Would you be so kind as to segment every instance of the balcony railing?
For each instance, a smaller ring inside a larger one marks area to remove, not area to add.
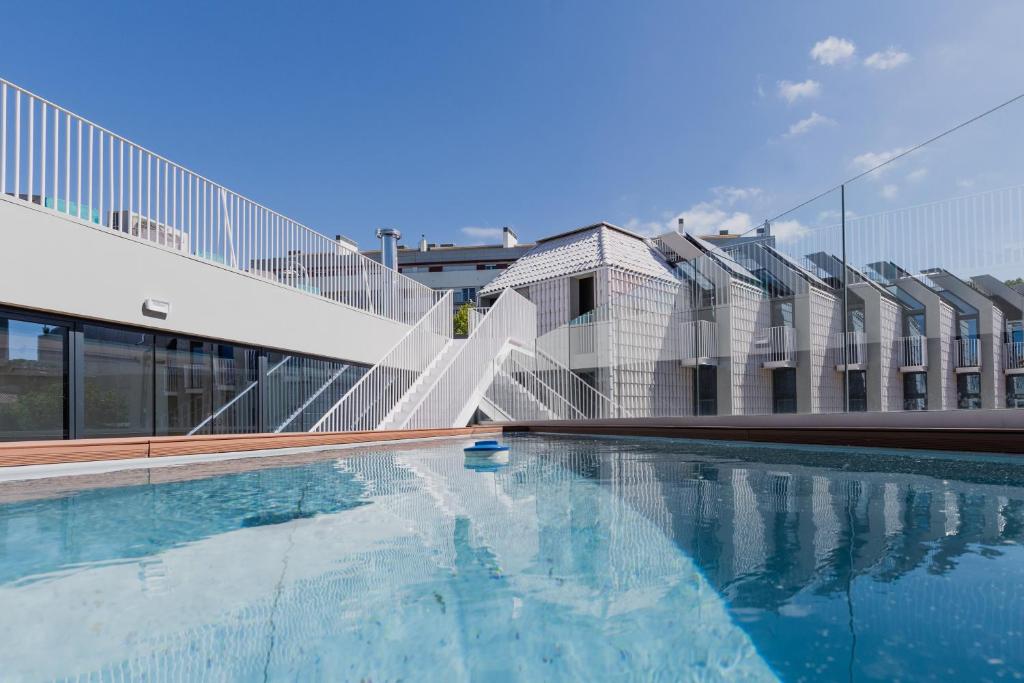
[[[897,338],[896,345],[897,364],[901,369],[910,368],[923,368],[927,366],[928,359],[927,354],[927,339],[923,336],[916,335]]]
[[[104,228],[175,253],[266,279],[375,314],[410,324],[422,317],[439,298],[436,292],[354,251],[351,247],[292,220],[19,87],[0,78],[0,196],[74,218],[98,229]],[[314,275],[331,280],[331,291],[324,293],[310,279]]]
[[[796,328],[787,326],[768,327],[767,334],[760,340],[763,350],[765,367],[795,367],[797,362]]]
[[[683,364],[687,366],[706,365],[717,365],[718,350],[717,335],[717,325],[714,321],[697,320],[684,322],[682,326],[682,353]]]
[[[953,340],[955,352],[956,368],[977,368],[981,366],[981,349],[980,340],[976,337],[962,338]]]
[[[844,370],[846,366],[861,366],[867,364],[867,340],[866,333],[859,331],[851,331],[846,333],[838,333],[833,336],[833,347],[835,351],[837,370]]]
[[[1004,344],[1004,368],[1006,372],[1015,374],[1024,371],[1024,342],[1009,342]]]

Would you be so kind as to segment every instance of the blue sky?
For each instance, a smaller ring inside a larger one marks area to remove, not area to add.
[[[327,234],[345,233],[369,248],[375,226],[397,226],[413,241],[423,232],[431,241],[490,242],[494,230],[510,224],[527,240],[603,219],[652,233],[683,215],[694,230],[747,227],[853,175],[872,162],[1024,91],[1024,3],[885,2],[833,3],[522,2],[512,3],[226,3],[55,2],[50,4],[6,3],[0,34],[0,75]],[[955,192],[986,172],[993,187],[1023,181],[991,168],[995,142],[982,153],[966,143],[939,166],[909,166],[851,199],[860,213]],[[1002,123],[1021,121],[1024,105],[1002,118]]]

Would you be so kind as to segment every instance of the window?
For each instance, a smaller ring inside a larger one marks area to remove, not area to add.
[[[927,410],[927,374],[923,372],[907,373],[903,375],[904,391],[904,410]]]
[[[773,413],[797,413],[797,405],[796,368],[777,368],[772,371],[773,375],[772,389],[773,395]]]
[[[455,290],[454,295],[454,303],[459,304],[467,302],[474,302],[476,298],[477,290],[478,289],[470,287],[471,288],[461,288],[461,290]]]
[[[438,272],[443,272],[444,270],[444,266],[436,265],[438,266],[429,266],[428,271],[429,272],[433,273]]]
[[[1020,374],[1016,374],[1007,376],[1006,388],[1007,394],[1007,408],[1024,408],[1024,375]]]
[[[696,415],[717,415],[717,368],[713,366],[697,366],[693,379],[693,397]]]
[[[210,343],[184,337],[159,335],[156,341],[155,405],[156,435],[180,435],[187,434],[199,426],[212,412],[212,386],[210,352]]]
[[[0,317],[0,439],[15,440],[67,438],[66,416],[67,392],[66,373],[68,328],[61,326],[16,318]]]
[[[865,332],[865,313],[863,309],[852,309],[849,313],[848,326],[850,332]]]
[[[981,402],[981,375],[978,373],[966,373],[957,375],[958,408],[963,409],[979,409],[982,407]]]
[[[571,290],[570,294],[571,300],[572,317],[575,318],[590,312],[595,309],[595,279],[592,275],[571,280]]]
[[[153,376],[154,336],[147,333],[87,324],[83,328],[84,350],[84,423],[81,436],[94,438],[153,434]]]
[[[771,312],[772,318],[771,324],[775,327],[794,327],[794,305],[792,301],[779,301],[777,300],[772,302],[772,308]]]
[[[904,318],[904,336],[913,337],[926,335],[926,330],[925,315],[922,313],[907,314]]]
[[[854,412],[862,412],[867,411],[867,392],[866,371],[862,370],[855,371],[851,370],[849,373],[849,390],[848,399],[849,411]]]

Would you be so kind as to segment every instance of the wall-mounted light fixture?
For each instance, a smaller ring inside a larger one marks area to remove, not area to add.
[[[152,298],[148,298],[142,303],[143,315],[165,319],[169,316],[171,305],[169,301],[161,300]]]

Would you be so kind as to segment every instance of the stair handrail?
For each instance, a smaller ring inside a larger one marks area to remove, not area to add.
[[[589,419],[596,419],[608,417],[632,417],[632,415],[608,396],[585,381],[576,373],[546,352],[535,348],[535,355],[553,367],[548,369],[554,369],[558,374],[557,382],[548,382],[557,385],[554,390],[569,401],[575,408]],[[574,402],[573,398],[583,399],[586,395],[592,397],[596,406],[604,406],[598,414],[588,415],[584,409],[584,401]],[[606,408],[608,414],[603,414]]]
[[[358,380],[348,392],[331,407],[309,431],[314,432],[328,432],[376,429],[452,337],[452,291],[448,290],[434,304],[422,318],[405,333],[369,371]],[[348,418],[355,416],[350,406],[363,407],[370,402],[361,400],[364,396],[378,399],[372,410],[359,414],[360,424],[353,424]],[[387,409],[379,408],[383,404]]]
[[[427,390],[402,427],[407,428],[437,428],[454,426],[467,401],[479,390],[479,385],[489,372],[493,372],[493,362],[508,342],[517,342],[525,347],[536,339],[536,306],[513,289],[505,289],[494,304],[456,352],[451,362],[433,385]]]

